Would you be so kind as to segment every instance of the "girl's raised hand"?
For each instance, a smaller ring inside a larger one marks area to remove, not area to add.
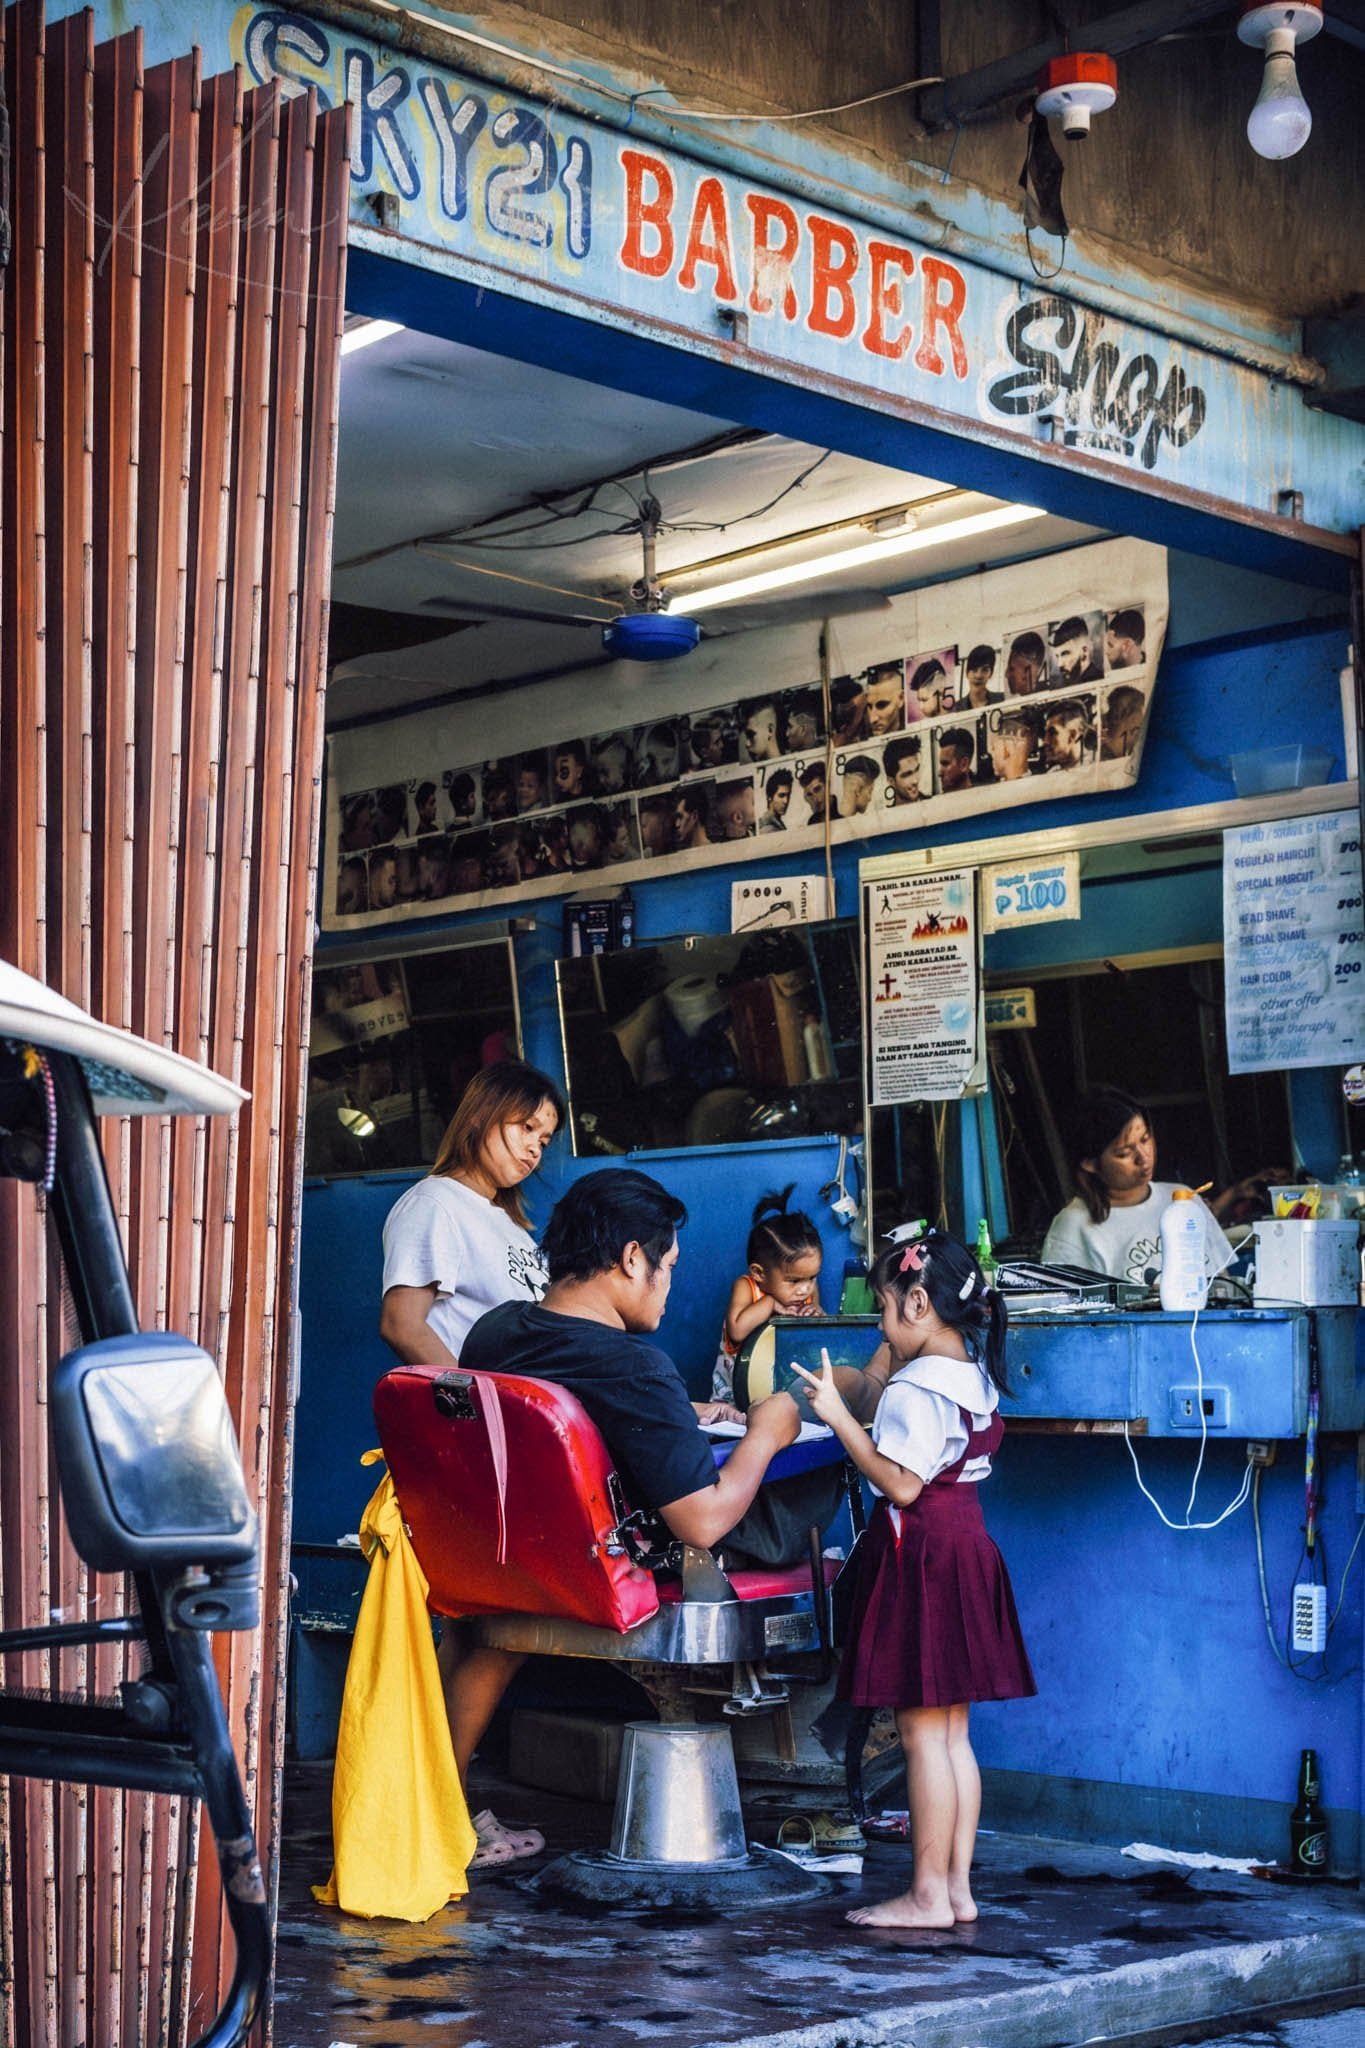
[[[802,1381],[809,1406],[819,1420],[832,1426],[840,1414],[845,1411],[845,1403],[835,1383],[832,1363],[827,1348],[821,1347],[822,1371],[817,1377],[792,1361],[791,1369]]]

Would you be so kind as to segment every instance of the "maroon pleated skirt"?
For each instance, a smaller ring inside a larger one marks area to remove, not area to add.
[[[838,1688],[841,1697],[860,1707],[937,1706],[1034,1696],[1037,1689],[1021,1633],[1009,1576],[999,1550],[986,1531],[976,1483],[947,1483],[927,1486],[910,1508],[901,1511],[899,1537],[885,1501],[878,1501],[860,1550],[849,1631]]]

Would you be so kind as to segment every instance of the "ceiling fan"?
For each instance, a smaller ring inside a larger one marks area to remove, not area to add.
[[[787,597],[774,593],[751,605],[731,608],[716,625],[668,611],[668,597],[657,576],[657,541],[663,510],[654,496],[643,497],[634,526],[642,542],[642,574],[631,586],[627,608],[612,605],[610,615],[438,597],[426,599],[425,608],[467,618],[510,619],[599,630],[607,657],[653,664],[692,653],[703,636],[714,639],[779,623],[787,624],[889,607],[890,599],[878,589],[857,589],[822,595],[808,592]],[[461,558],[460,569],[582,602],[608,605],[609,601]],[[419,551],[450,561],[447,549],[419,542]]]

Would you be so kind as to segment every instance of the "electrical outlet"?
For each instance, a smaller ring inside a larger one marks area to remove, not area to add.
[[[1198,1385],[1171,1386],[1169,1394],[1169,1427],[1176,1432],[1199,1432],[1201,1428],[1200,1402],[1201,1398]],[[1230,1396],[1227,1387],[1205,1384],[1202,1394],[1203,1419],[1202,1426],[1211,1431],[1226,1431],[1229,1425]]]
[[[1248,1440],[1246,1449],[1247,1461],[1251,1466],[1264,1469],[1274,1465],[1277,1446],[1273,1440]]]

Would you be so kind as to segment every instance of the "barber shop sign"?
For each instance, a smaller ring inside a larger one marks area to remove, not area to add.
[[[393,252],[419,262],[428,248],[456,275],[625,329],[648,331],[686,351],[718,354],[790,383],[827,378],[843,397],[861,390],[873,404],[930,406],[936,419],[1071,447],[1136,479],[1152,477],[1266,512],[1287,483],[1307,491],[1310,522],[1352,525],[1341,504],[1340,422],[1305,408],[1297,391],[1242,363],[1078,302],[1057,285],[1017,283],[1001,271],[631,134],[625,107],[618,129],[385,47],[298,9],[247,7],[227,11],[227,51],[257,84],[278,79],[287,91],[315,90],[325,105],[348,97],[356,108],[352,168],[356,230],[382,225]],[[198,22],[208,62],[213,32]]]

